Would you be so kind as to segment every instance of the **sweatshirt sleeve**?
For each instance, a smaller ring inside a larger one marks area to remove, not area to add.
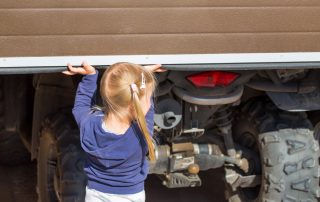
[[[96,74],[83,76],[82,80],[79,84],[77,90],[75,98],[74,106],[72,111],[75,119],[79,127],[80,127],[82,121],[87,118],[91,110],[94,100],[93,98],[95,93],[97,89],[97,84],[98,72],[96,69]]]

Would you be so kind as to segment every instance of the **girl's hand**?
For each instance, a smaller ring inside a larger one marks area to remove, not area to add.
[[[158,64],[154,65],[148,65],[143,67],[152,72],[163,72],[168,71],[160,66],[163,66],[161,64]]]
[[[68,75],[73,75],[77,74],[88,75],[95,74],[96,72],[95,68],[88,64],[89,63],[83,62],[82,65],[82,67],[77,67],[77,68],[72,66],[71,64],[68,64],[68,71],[64,71],[61,73]]]

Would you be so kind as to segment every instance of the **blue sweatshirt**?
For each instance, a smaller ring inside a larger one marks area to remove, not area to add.
[[[86,154],[86,162],[84,169],[88,177],[88,187],[105,193],[120,194],[133,194],[144,190],[144,182],[148,173],[148,163],[146,157],[148,149],[146,142],[136,122],[133,122],[126,132],[121,135],[114,134],[105,130],[102,126],[104,115],[102,111],[92,111],[93,99],[94,94],[97,88],[97,84],[98,72],[97,74],[84,76],[78,86],[73,110],[73,114],[80,130],[80,135],[81,145]],[[151,135],[152,134],[154,109],[152,101],[152,105],[146,116],[147,125]]]

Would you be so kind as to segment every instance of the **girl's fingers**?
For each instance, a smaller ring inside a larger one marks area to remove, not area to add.
[[[149,65],[143,66],[146,68],[154,69],[162,67],[161,66],[161,64],[157,64],[153,65]]]
[[[62,73],[66,75],[74,75],[77,74],[69,71],[68,71],[63,71]]]
[[[157,70],[160,69],[164,69],[160,67],[163,65],[159,64],[155,64],[157,65],[151,65],[143,66],[150,71],[155,72],[161,72],[164,70]]]
[[[82,64],[81,64],[84,69],[86,69],[90,68],[90,65],[85,61],[83,61]]]
[[[155,72],[164,72],[168,70],[166,69],[161,67],[157,69],[156,68]]]
[[[83,63],[82,61],[82,66],[86,73],[87,74],[95,74],[96,72],[94,67],[90,65],[85,61]]]
[[[84,67],[86,67],[90,66],[86,61],[82,61],[81,65]]]
[[[69,72],[76,74],[86,74],[86,70],[82,67],[74,67],[70,64],[68,64],[68,65]]]
[[[67,65],[68,70],[62,72],[63,74],[70,75],[81,74],[83,75],[94,74],[96,73],[95,68],[90,65],[86,62],[83,62],[81,67],[73,67],[69,62]]]
[[[68,68],[70,72],[79,73],[80,73],[79,70],[81,69],[73,67],[71,64],[68,64]]]

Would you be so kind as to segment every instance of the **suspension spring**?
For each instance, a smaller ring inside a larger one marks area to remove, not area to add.
[[[233,119],[231,106],[229,105],[225,105],[221,107],[220,107],[215,114],[215,118],[216,124],[223,136],[228,155],[231,157],[235,158],[236,156],[236,152],[232,136],[232,121]]]
[[[219,128],[223,128],[231,125],[233,119],[231,107],[230,105],[225,105],[221,107],[216,111],[214,119],[215,119],[217,127]]]

